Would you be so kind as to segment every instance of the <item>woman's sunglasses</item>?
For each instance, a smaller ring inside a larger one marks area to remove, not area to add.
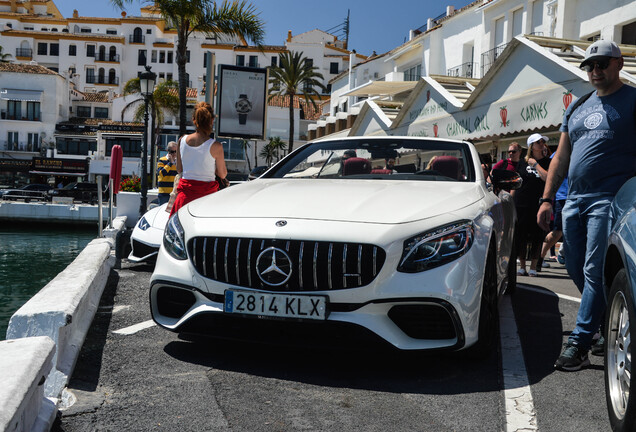
[[[600,70],[604,70],[607,69],[611,60],[611,57],[608,57],[593,61],[588,62],[582,66],[581,65],[581,69],[587,72],[592,72],[597,66]]]

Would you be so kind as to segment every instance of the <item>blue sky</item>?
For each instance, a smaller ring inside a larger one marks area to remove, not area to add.
[[[338,26],[343,23],[350,9],[350,24],[349,49],[355,49],[359,54],[369,55],[375,50],[377,54],[384,53],[404,43],[411,29],[415,29],[425,24],[427,19],[436,17],[445,12],[447,5],[453,5],[457,10],[472,2],[472,0],[406,0],[390,1],[368,0],[324,0],[317,2],[309,2],[305,0],[251,0],[265,22],[265,43],[269,45],[283,45],[289,29],[295,35],[314,29],[327,30]],[[81,16],[119,17],[121,12],[108,0],[54,0],[63,17],[71,17],[75,8]],[[129,15],[139,16],[139,6],[146,3],[135,0],[126,10]]]

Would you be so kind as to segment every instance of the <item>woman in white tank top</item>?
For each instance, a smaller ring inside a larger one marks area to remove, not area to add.
[[[222,144],[210,138],[213,121],[215,116],[210,105],[204,102],[200,102],[195,107],[193,113],[193,119],[196,129],[195,133],[183,136],[178,142],[177,155],[177,170],[181,177],[177,189],[177,196],[170,213],[171,216],[186,204],[196,199],[219,190],[219,181],[227,187],[227,173]]]

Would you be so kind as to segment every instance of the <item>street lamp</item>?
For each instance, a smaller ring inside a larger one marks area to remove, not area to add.
[[[150,66],[145,66],[146,71],[140,74],[140,91],[144,98],[144,131],[142,144],[141,191],[140,210],[140,219],[146,211],[147,205],[147,191],[148,187],[147,178],[147,164],[148,142],[148,127],[149,111],[148,109],[150,100],[153,94],[156,78],[156,74],[152,72]]]

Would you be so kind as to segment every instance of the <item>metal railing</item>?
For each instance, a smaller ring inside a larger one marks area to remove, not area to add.
[[[454,77],[476,78],[476,71],[478,64],[475,62],[467,62],[453,68],[447,69],[447,76]]]
[[[485,52],[481,54],[482,59],[481,64],[482,62],[481,71],[481,77],[484,77],[487,72],[491,67],[499,56],[500,56],[507,46],[507,44],[502,44],[490,50]]]
[[[145,36],[143,35],[129,35],[129,43],[145,43]]]
[[[95,56],[95,61],[106,62],[120,62],[120,58],[119,54],[99,54]]]
[[[33,50],[30,48],[16,48],[16,57],[27,57],[31,58]]]

